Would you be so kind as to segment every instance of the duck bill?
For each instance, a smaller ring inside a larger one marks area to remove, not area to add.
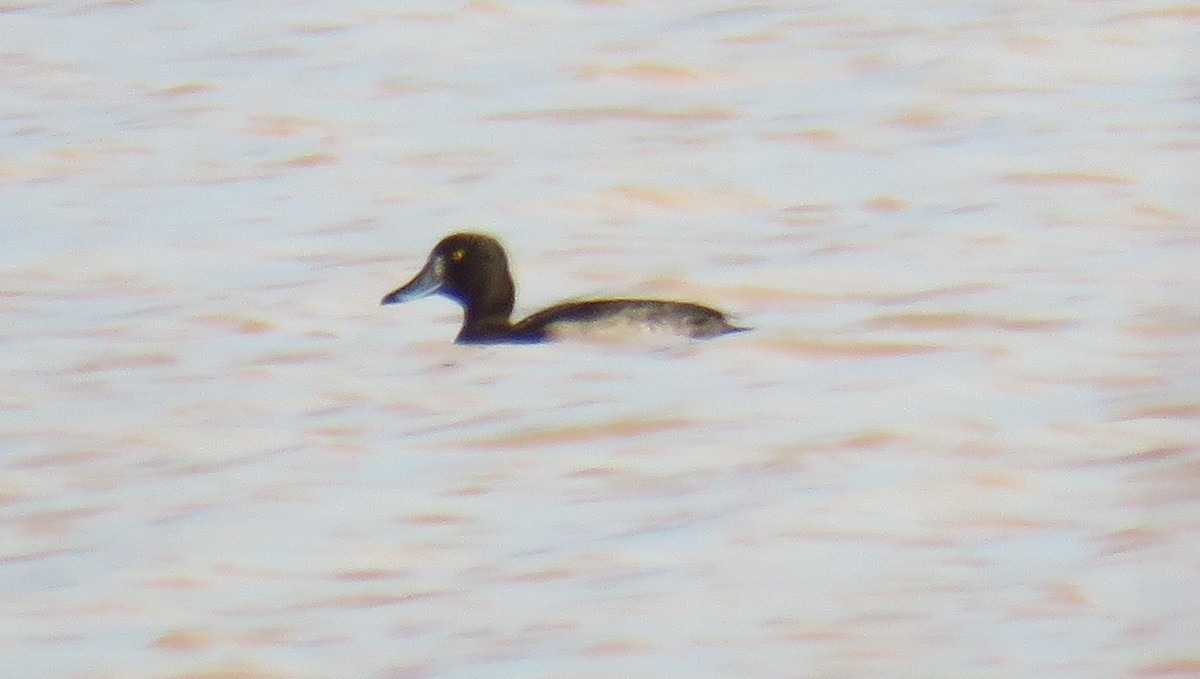
[[[445,282],[444,264],[439,256],[430,258],[420,272],[408,283],[384,296],[381,301],[381,305],[395,304],[425,297],[436,293],[441,290]]]

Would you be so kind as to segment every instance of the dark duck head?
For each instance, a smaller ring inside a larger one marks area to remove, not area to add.
[[[410,282],[382,297],[382,305],[404,302],[439,293],[456,301],[465,309],[464,321],[456,343],[527,343],[544,341],[572,333],[613,326],[634,326],[658,329],[693,338],[706,338],[747,329],[730,324],[723,313],[709,307],[685,302],[636,299],[604,299],[561,303],[543,310],[515,324],[510,321],[515,293],[505,251],[496,239],[482,234],[460,233],[445,237],[431,252],[425,265]]]

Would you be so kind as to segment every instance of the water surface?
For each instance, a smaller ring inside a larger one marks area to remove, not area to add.
[[[1200,275],[1195,46],[1200,14],[1184,3],[962,4],[545,2],[328,3],[313,2],[11,2],[0,6],[0,202],[4,207],[0,276],[0,674],[24,677],[1184,677],[1199,673]],[[519,312],[578,295],[648,295],[710,302],[757,330],[709,342],[457,347],[458,308],[439,298],[379,309],[378,298],[414,273],[442,234],[481,229],[504,239],[516,270]]]

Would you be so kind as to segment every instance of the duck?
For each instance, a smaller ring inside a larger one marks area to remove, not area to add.
[[[409,282],[385,295],[379,304],[388,305],[411,301],[436,294],[447,297],[458,303],[464,310],[463,324],[454,342],[461,344],[525,344],[545,342],[617,326],[627,326],[667,332],[674,335],[695,339],[705,339],[748,330],[730,322],[726,314],[711,307],[689,302],[650,299],[610,298],[562,302],[542,310],[514,323],[511,319],[515,298],[515,288],[505,250],[497,239],[486,234],[461,232],[446,236],[434,247],[420,271]]]

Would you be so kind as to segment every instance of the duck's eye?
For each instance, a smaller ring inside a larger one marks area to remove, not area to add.
[[[452,262],[458,262],[464,259],[466,252],[462,249],[456,249],[450,253],[449,257]]]

